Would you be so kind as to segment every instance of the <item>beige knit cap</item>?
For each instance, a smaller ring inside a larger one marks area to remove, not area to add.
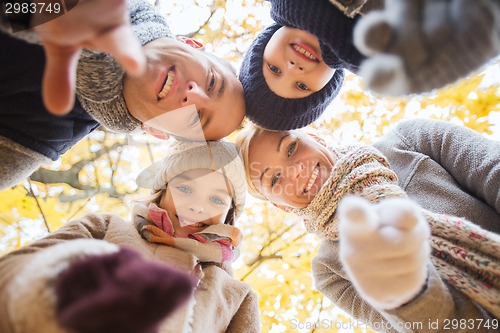
[[[242,213],[245,204],[246,190],[245,173],[242,160],[234,144],[225,140],[201,142],[169,140],[166,144],[167,146],[166,156],[163,160],[156,162],[141,172],[137,178],[137,185],[144,188],[151,188],[154,193],[165,189],[168,182],[177,176],[187,171],[195,169],[210,169],[216,172],[222,173],[231,183],[234,191],[235,213],[235,219]]]

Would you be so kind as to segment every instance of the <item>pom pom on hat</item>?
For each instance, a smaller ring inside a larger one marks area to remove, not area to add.
[[[234,144],[225,140],[201,142],[197,141],[182,141],[172,140],[167,143],[167,148],[166,157],[162,160],[158,161],[142,171],[137,178],[137,183],[140,187],[151,188],[155,193],[166,188],[166,184],[179,175],[190,170],[197,169],[209,169],[222,174],[230,181],[234,192],[233,196],[235,204],[235,219],[242,213],[244,207],[246,194],[245,169],[241,158]]]
[[[304,127],[315,121],[324,112],[326,108],[338,94],[343,82],[344,76],[344,70],[336,70],[333,76],[327,84],[319,91],[307,97],[294,99],[281,97],[274,93],[269,87],[266,82],[262,71],[263,65],[263,56],[265,48],[272,36],[281,26],[277,24],[273,24],[260,33],[250,47],[242,63],[239,75],[239,78],[243,86],[244,90],[246,105],[246,113],[249,119],[264,128],[274,130],[290,130]]]

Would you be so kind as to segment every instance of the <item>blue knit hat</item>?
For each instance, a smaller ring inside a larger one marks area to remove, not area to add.
[[[273,24],[260,33],[252,44],[244,59],[240,69],[239,78],[243,86],[246,104],[246,114],[249,119],[258,125],[267,129],[276,130],[290,130],[304,127],[310,124],[314,121],[324,112],[326,108],[337,95],[342,85],[344,77],[344,71],[338,68],[329,82],[320,90],[304,98],[298,98],[294,99],[281,97],[271,91],[265,80],[262,69],[264,49],[274,33],[281,27],[281,25]]]

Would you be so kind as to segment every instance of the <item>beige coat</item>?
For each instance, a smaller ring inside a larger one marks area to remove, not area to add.
[[[54,245],[66,242],[64,248],[70,249],[70,245],[78,242],[66,243],[70,240],[86,238],[106,241],[95,241],[99,246],[93,246],[93,253],[98,252],[101,243],[107,246],[111,243],[120,246],[129,246],[141,253],[147,259],[167,263],[181,270],[191,272],[196,264],[195,256],[165,245],[150,243],[142,239],[133,225],[114,215],[89,215],[82,218],[74,220],[42,239],[0,258],[0,333],[54,333],[65,332],[54,321],[54,294],[51,288],[51,281],[60,270],[64,261],[68,261],[68,251],[54,250]],[[200,284],[195,291],[193,300],[178,309],[163,322],[160,329],[160,333],[201,332],[259,332],[259,316],[257,296],[248,285],[233,278],[230,273],[230,269],[226,270],[214,265],[209,265],[203,268],[204,275]],[[43,254],[46,262],[41,265],[42,269],[32,270],[35,262],[31,261],[36,254]],[[92,252],[88,247],[83,252]]]

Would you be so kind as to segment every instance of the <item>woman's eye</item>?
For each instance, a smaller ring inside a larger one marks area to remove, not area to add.
[[[177,188],[176,189],[183,193],[189,194],[191,193],[191,189],[187,186],[184,186],[180,185],[175,187]]]
[[[310,89],[305,84],[301,82],[297,82],[297,84],[296,85],[299,90],[305,91],[309,91]]]
[[[211,74],[211,79],[209,85],[208,92],[211,92],[215,87],[216,79],[215,74],[212,69]]]
[[[281,72],[281,70],[277,67],[273,65],[269,64],[268,66],[269,70],[275,74],[280,74]]]
[[[211,202],[212,202],[218,205],[225,205],[225,201],[218,197],[212,197],[210,198]]]
[[[280,174],[279,173],[274,175],[273,176],[271,180],[271,188],[275,186],[274,185],[278,182]]]
[[[293,153],[294,152],[297,145],[297,141],[292,142],[288,147],[287,152],[287,157],[290,157]]]

